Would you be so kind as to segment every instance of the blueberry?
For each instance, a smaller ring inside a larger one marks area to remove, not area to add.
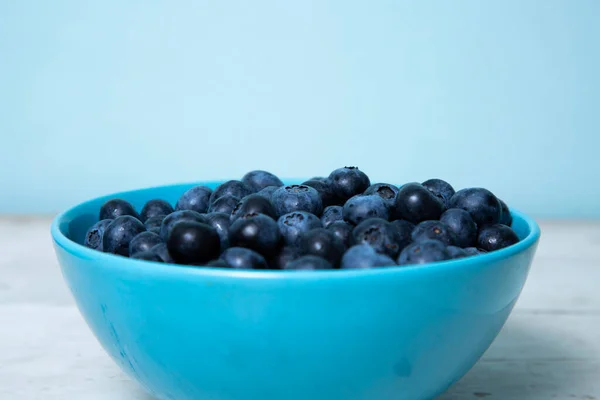
[[[356,225],[369,218],[374,218],[389,219],[389,214],[388,207],[383,199],[377,195],[357,195],[348,200],[343,207],[343,216],[346,221]]]
[[[231,214],[239,202],[240,200],[239,198],[231,195],[224,195],[213,202],[209,207],[208,212],[213,213],[217,212],[222,213]]]
[[[259,170],[255,170],[247,173],[242,179],[242,183],[246,184],[253,192],[257,192],[269,186],[277,186],[279,187],[284,185],[282,181],[278,177],[273,174],[266,171]]]
[[[366,195],[377,195],[383,199],[390,208],[393,208],[395,203],[395,199],[399,190],[396,186],[390,184],[382,183],[378,183],[370,186],[364,193]]]
[[[445,244],[437,240],[428,240],[410,244],[400,254],[398,261],[398,265],[420,264],[424,264],[432,262],[447,260],[451,258],[450,254],[448,252]]]
[[[399,239],[400,247],[403,248],[412,242],[412,232],[416,226],[414,224],[405,220],[395,220],[391,222],[392,227],[395,228],[399,235]]]
[[[144,224],[147,230],[156,233],[160,233],[160,229],[165,216],[161,215],[157,215],[159,216],[154,216],[147,219],[144,223]]]
[[[327,228],[331,223],[338,221],[343,221],[343,206],[327,206],[324,210],[320,219],[323,227]]]
[[[313,255],[321,257],[327,260],[335,267],[337,267],[345,250],[345,246],[343,244],[333,233],[333,232],[324,228],[317,228],[306,233],[302,236],[301,243],[301,253],[305,255]]]
[[[298,212],[293,212],[283,215],[278,219],[277,224],[282,237],[285,244],[297,247],[300,243],[302,235],[310,230],[322,227],[321,222],[315,215],[304,211],[296,211]]]
[[[231,180],[224,183],[217,187],[210,196],[210,204],[214,203],[215,201],[223,196],[228,195],[232,196],[238,199],[240,199],[254,192],[253,190],[244,183],[240,181],[235,180]]]
[[[232,268],[222,259],[216,259],[211,261],[206,264],[207,267],[220,268]]]
[[[140,233],[134,237],[131,241],[129,245],[129,255],[130,257],[135,254],[141,252],[145,252],[151,250],[154,246],[163,242],[161,238],[158,234],[151,232],[146,231]]]
[[[423,186],[417,183],[409,183],[401,187],[396,197],[395,206],[395,213],[397,218],[407,220],[412,223],[416,223],[427,220],[434,220],[438,219],[444,210],[444,205],[441,200]]]
[[[322,202],[318,192],[314,188],[303,185],[292,185],[282,187],[275,191],[272,196],[272,202],[275,208],[277,215],[279,216],[296,211],[305,211],[319,216],[322,211]]]
[[[375,267],[384,267],[397,265],[393,259],[386,255],[378,253],[370,246],[365,244],[360,244],[352,247],[346,251],[342,258],[341,265],[341,269],[367,269]]]
[[[166,242],[169,253],[178,264],[200,264],[205,263],[219,256],[220,252],[220,239],[215,229],[209,225],[194,221],[187,220],[177,222],[170,231]]]
[[[496,196],[487,189],[479,188],[470,188],[458,191],[450,200],[450,208],[460,208],[468,211],[471,215],[474,221],[480,229],[484,226],[498,223],[502,215],[502,207]]]
[[[136,253],[131,256],[132,259],[142,260],[156,262],[163,262],[163,261],[155,252],[148,250],[146,251],[141,251]]]
[[[309,180],[302,183],[302,185],[308,186],[314,188],[320,195],[323,207],[326,207],[332,205],[338,205],[343,203],[335,194],[331,185],[329,181],[325,180]]]
[[[231,214],[231,221],[235,220],[241,216],[246,214],[251,213],[263,214],[275,219],[276,219],[276,214],[275,209],[271,202],[271,201],[260,195],[256,194],[252,194],[241,199],[233,210]]]
[[[468,212],[462,209],[456,208],[450,208],[443,213],[440,218],[440,221],[447,225],[450,230],[455,234],[455,244],[460,247],[469,247],[475,244],[477,237],[477,226]]]
[[[284,246],[276,255],[269,260],[270,267],[273,269],[286,269],[287,265],[298,257],[299,253],[297,247],[288,246]]]
[[[239,218],[232,223],[229,230],[229,235],[230,245],[236,247],[245,247],[256,251],[266,257],[272,256],[278,249],[281,240],[281,236],[276,221],[266,215],[260,214],[248,214]]]
[[[263,256],[255,251],[247,248],[237,247],[231,247],[223,252],[220,257],[230,268],[237,269],[259,269],[263,270],[268,268],[267,262]]]
[[[454,232],[444,223],[440,221],[423,221],[415,227],[411,235],[413,242],[420,242],[428,240],[438,240],[447,245],[454,245],[456,242],[456,238]]]
[[[500,223],[504,225],[511,226],[512,224],[512,216],[509,209],[507,205],[503,200],[499,199],[497,200],[500,202],[502,213],[502,217],[501,215]]]
[[[167,245],[167,244],[163,242],[154,246],[150,251],[154,253],[165,263],[175,263],[174,259],[173,259],[168,250]]]
[[[270,200],[272,199],[272,194],[281,186],[269,186],[264,188],[255,194],[262,196],[267,199]]]
[[[387,221],[379,218],[370,218],[357,225],[352,232],[351,245],[362,244],[367,244],[374,248],[378,253],[385,254],[395,259],[398,254],[406,244],[402,242],[399,234],[395,227]]]
[[[316,176],[311,178],[310,177],[309,181],[313,181],[328,182],[329,177],[328,179],[327,177]]]
[[[102,241],[104,232],[106,228],[114,219],[106,219],[96,222],[87,232],[84,241],[85,246],[96,250],[103,251],[103,245]]]
[[[446,247],[446,249],[451,259],[454,259],[467,257],[470,255],[463,248],[451,245]]]
[[[120,199],[113,199],[108,201],[103,204],[100,210],[99,216],[99,220],[110,219],[116,219],[117,217],[127,215],[132,216],[139,220],[140,216],[135,210],[133,206],[128,202],[124,200]]]
[[[177,222],[186,221],[191,221],[203,223],[207,221],[204,215],[190,210],[179,210],[181,211],[176,211],[170,214],[163,219],[160,230],[160,235],[164,242],[166,241],[171,230]]]
[[[210,202],[211,195],[213,191],[209,187],[203,186],[195,186],[186,191],[178,200],[176,206],[176,210],[190,210],[195,211],[199,213],[207,213]]]
[[[341,199],[344,202],[354,196],[365,192],[370,185],[370,181],[367,175],[356,167],[346,167],[337,169],[332,172],[329,177],[333,191],[337,197]]]
[[[448,208],[450,199],[455,193],[454,188],[447,182],[443,180],[439,179],[430,179],[422,183],[423,186],[431,192],[443,202],[446,208]]]
[[[486,253],[485,252],[475,247],[467,247],[462,249],[464,250],[464,251],[467,256],[474,256],[482,254]]]
[[[212,226],[217,232],[220,238],[221,244],[221,251],[229,247],[229,235],[230,219],[230,215],[225,213],[210,213],[205,215],[206,223]]]
[[[477,240],[478,248],[482,249],[488,252],[498,250],[513,245],[519,241],[518,237],[514,231],[508,226],[500,224],[493,224],[480,229]]]
[[[149,218],[159,216],[164,216],[168,215],[174,211],[172,206],[167,202],[163,200],[157,199],[149,200],[144,206],[140,214],[140,219],[143,223]]]
[[[313,255],[306,255],[301,257],[300,257],[286,265],[286,270],[326,270],[333,269],[332,263],[321,257]]]
[[[140,233],[146,230],[141,221],[134,217],[129,215],[124,215],[114,219],[105,229],[102,240],[103,244],[103,249],[105,252],[127,256],[129,253],[129,245],[132,239]]]
[[[349,246],[352,233],[354,226],[344,221],[337,221],[329,225],[328,225],[326,229],[330,230],[334,235],[345,247]]]

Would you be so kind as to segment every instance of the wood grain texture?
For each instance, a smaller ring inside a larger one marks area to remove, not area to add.
[[[513,314],[497,339],[477,365],[438,400],[486,399],[513,400],[600,400],[600,292],[595,288],[600,282],[600,223],[584,222],[543,222],[542,227],[542,241],[527,284]],[[0,350],[0,399],[91,400],[152,400],[136,384],[122,374],[100,347],[77,311],[63,282],[54,255],[49,234],[50,220],[33,218],[1,218],[0,223]]]

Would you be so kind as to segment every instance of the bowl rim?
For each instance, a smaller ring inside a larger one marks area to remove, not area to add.
[[[524,252],[538,243],[541,233],[539,226],[533,218],[515,209],[511,209],[512,216],[524,221],[528,227],[530,233],[517,243],[508,247],[492,252],[470,257],[429,263],[420,265],[414,265],[382,267],[364,270],[345,270],[341,269],[310,271],[270,270],[250,270],[217,268],[205,266],[194,266],[138,260],[103,252],[88,248],[70,239],[62,233],[60,226],[70,221],[77,216],[76,211],[90,203],[147,190],[199,185],[216,185],[225,181],[207,181],[180,183],[142,188],[118,192],[93,198],[77,204],[60,213],[53,219],[50,230],[54,244],[75,257],[96,261],[101,268],[112,269],[121,269],[125,267],[130,273],[171,275],[206,276],[222,278],[240,279],[277,280],[308,280],[341,279],[395,275],[407,276],[413,274],[443,273],[453,269],[467,270],[474,268],[485,268],[486,265],[503,260]],[[283,182],[295,182],[299,179],[290,179]],[[150,262],[152,267],[148,268]]]

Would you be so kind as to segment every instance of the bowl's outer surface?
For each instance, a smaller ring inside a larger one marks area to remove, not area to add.
[[[513,226],[522,241],[515,246],[482,256],[416,267],[388,268],[365,271],[294,272],[290,271],[235,271],[149,263],[96,252],[79,245],[87,228],[96,220],[100,205],[112,195],[82,204],[57,217],[52,228],[56,251],[64,277],[85,319],[109,355],[129,374],[160,399],[193,400],[213,399],[218,400],[326,400],[336,399],[367,400],[431,399],[460,378],[473,366],[497,335],[512,309],[525,282],[539,237],[539,228],[531,219],[515,211]],[[190,185],[175,185],[118,194],[139,208],[149,198],[162,198],[174,202]]]

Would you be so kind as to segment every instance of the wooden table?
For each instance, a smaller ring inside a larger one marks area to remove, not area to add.
[[[600,399],[600,263],[600,222],[543,222],[542,227],[542,240],[528,283],[509,321],[493,345],[471,372],[439,399],[444,400],[478,399],[521,400],[547,400]],[[136,384],[122,374],[100,347],[80,316],[62,280],[54,255],[49,234],[50,219],[44,218],[5,218],[0,219],[0,399],[5,400],[152,400]]]

